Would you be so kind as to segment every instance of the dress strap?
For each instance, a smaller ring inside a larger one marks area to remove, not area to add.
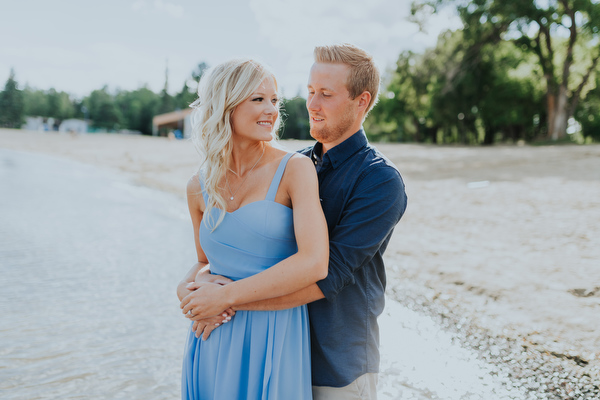
[[[275,174],[272,181],[265,199],[269,201],[274,201],[276,196],[281,179],[286,167],[288,161],[295,153],[291,152],[286,154],[281,161]]]

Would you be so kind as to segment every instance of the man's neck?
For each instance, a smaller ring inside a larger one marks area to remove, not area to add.
[[[343,135],[336,140],[331,142],[326,143],[322,143],[322,152],[321,156],[324,156],[325,153],[340,144],[345,141],[351,137],[360,130],[362,126],[359,126],[355,129],[353,128],[349,130]]]

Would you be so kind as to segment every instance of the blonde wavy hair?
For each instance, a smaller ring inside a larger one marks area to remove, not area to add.
[[[272,78],[278,91],[277,81],[274,75],[268,67],[251,58],[230,60],[205,71],[200,81],[198,89],[198,99],[189,106],[194,109],[191,116],[192,128],[192,140],[201,157],[201,163],[198,175],[203,181],[208,200],[205,205],[204,217],[208,227],[214,230],[223,220],[227,206],[226,202],[219,192],[219,184],[223,179],[231,161],[232,151],[232,131],[231,116],[236,107],[251,96],[266,78]],[[280,121],[279,114],[272,130],[273,139],[276,139],[276,133],[279,127]],[[221,210],[218,220],[214,222],[211,211],[214,207]]]

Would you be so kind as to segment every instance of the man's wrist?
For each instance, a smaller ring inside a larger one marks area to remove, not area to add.
[[[210,264],[208,263],[199,263],[205,265],[199,270],[199,274],[200,272],[205,273],[210,273]]]
[[[184,288],[190,283],[194,281],[190,281],[183,279],[185,280],[181,280],[178,285],[178,289],[183,288]]]
[[[210,271],[209,264],[205,264],[207,265],[205,266],[198,271],[194,277],[194,280],[192,281],[197,281],[198,279],[199,278],[205,275],[210,275]]]

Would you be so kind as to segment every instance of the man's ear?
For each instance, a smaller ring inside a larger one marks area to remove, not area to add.
[[[371,96],[370,92],[366,91],[363,91],[358,97],[358,106],[359,110],[364,112],[366,113],[367,108],[370,102],[372,96]]]

